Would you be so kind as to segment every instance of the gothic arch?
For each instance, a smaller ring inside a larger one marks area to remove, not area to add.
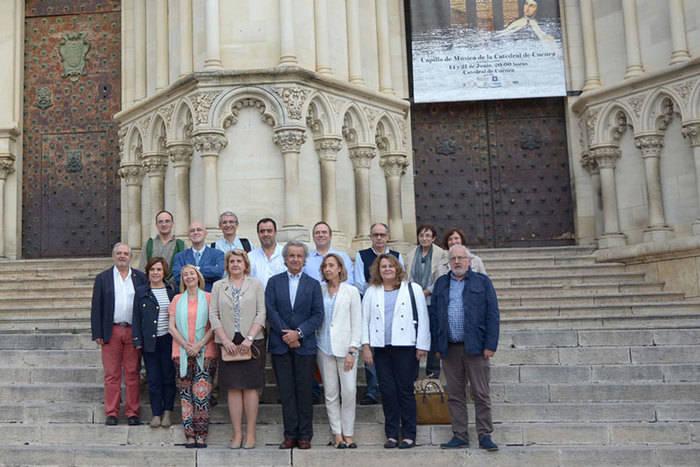
[[[403,150],[400,137],[400,132],[395,123],[386,113],[383,113],[377,122],[375,134],[375,141],[380,152],[398,152]]]
[[[349,144],[374,144],[370,136],[369,126],[365,115],[355,104],[351,103],[343,110],[343,121],[342,132],[343,136]]]
[[[231,90],[218,98],[212,107],[210,123],[217,128],[227,128],[237,122],[239,113],[242,108],[249,107],[256,109],[261,114],[261,118],[263,122],[273,127],[283,123],[282,120],[283,111],[280,103],[273,94],[263,88],[253,87],[244,87]]]
[[[137,125],[132,125],[127,132],[126,139],[126,145],[121,163],[140,162],[143,151],[143,139],[140,130]]]
[[[338,126],[335,115],[330,104],[324,94],[317,92],[312,95],[307,105],[305,110],[307,126],[311,129],[313,134],[319,136],[333,134],[338,134]]]
[[[675,114],[679,114],[682,121],[686,120],[686,110],[683,105],[683,100],[678,96],[676,92],[664,87],[657,89],[647,96],[642,109],[640,131],[665,131],[668,125],[673,118]]]
[[[599,145],[612,144],[617,145],[621,137],[628,127],[639,128],[638,122],[634,118],[634,112],[623,102],[616,101],[610,103],[602,110],[594,132],[592,146]]]
[[[160,114],[156,114],[152,120],[149,128],[144,146],[144,152],[158,152],[163,153],[166,151],[165,146],[167,139],[167,127],[164,119]]]
[[[700,79],[694,83],[694,87],[691,91],[688,101],[687,107],[687,113],[686,118],[689,120],[696,120],[700,119]]]
[[[193,111],[188,100],[182,98],[176,105],[171,126],[168,136],[168,141],[180,141],[187,140],[192,130],[192,119]]]

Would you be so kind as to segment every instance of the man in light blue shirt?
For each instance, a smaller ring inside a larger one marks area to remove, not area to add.
[[[312,251],[306,261],[303,271],[307,274],[322,283],[320,267],[323,260],[327,254],[332,253],[337,254],[343,260],[347,273],[347,283],[353,286],[353,264],[348,255],[344,252],[331,248],[332,230],[328,223],[324,221],[319,221],[314,226],[312,230],[312,236],[316,249]]]
[[[225,253],[233,249],[239,249],[248,252],[252,251],[252,246],[250,242],[247,238],[239,238],[237,235],[237,230],[239,223],[237,215],[230,211],[225,211],[219,215],[219,226],[224,236],[211,245],[212,248],[218,249]]]

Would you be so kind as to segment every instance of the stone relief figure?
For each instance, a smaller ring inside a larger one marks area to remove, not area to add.
[[[533,0],[527,0],[523,6],[523,16],[513,21],[503,30],[495,34],[494,38],[499,38],[506,37],[519,32],[532,31],[539,40],[548,41],[554,41],[554,38],[550,35],[544,32],[540,27],[535,17],[538,6],[537,1]]]

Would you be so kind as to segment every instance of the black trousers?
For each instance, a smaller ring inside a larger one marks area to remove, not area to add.
[[[416,401],[414,393],[414,380],[418,364],[416,357],[416,348],[412,346],[387,346],[382,348],[378,347],[373,348],[374,352],[374,358],[382,401],[385,420],[385,433],[387,438],[399,439],[399,427],[401,430],[401,438],[415,440],[416,436]]]
[[[317,355],[300,355],[290,349],[287,353],[279,355],[272,355],[272,363],[279,390],[283,413],[284,435],[285,439],[306,439],[311,440],[313,432],[312,384],[314,380],[313,370]]]

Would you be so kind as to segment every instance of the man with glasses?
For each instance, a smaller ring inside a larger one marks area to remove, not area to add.
[[[405,269],[403,258],[399,252],[392,250],[387,247],[387,243],[389,240],[389,229],[387,225],[383,223],[376,223],[371,226],[369,235],[372,245],[370,248],[358,251],[356,255],[354,270],[354,284],[362,295],[366,289],[370,276],[370,267],[379,255],[386,253],[394,255],[398,260],[401,265]],[[365,369],[367,384],[367,389],[364,396],[360,401],[360,405],[372,405],[378,403],[378,384],[375,366],[371,366],[365,365]]]
[[[443,369],[447,382],[448,407],[452,423],[453,437],[449,442],[441,444],[441,449],[467,448],[469,444],[467,429],[468,419],[466,403],[467,380],[475,407],[476,426],[479,439],[479,448],[489,451],[498,451],[498,446],[490,439],[493,429],[489,389],[490,377],[489,359],[496,353],[499,334],[499,316],[498,303],[493,285],[486,275],[474,272],[470,267],[472,257],[465,245],[452,245],[449,251],[450,272],[438,278],[433,288],[432,301],[431,338],[431,350],[435,352],[436,357],[443,360]]]
[[[210,293],[213,283],[224,276],[224,271],[225,255],[220,250],[208,247],[205,242],[207,234],[207,231],[203,224],[194,221],[190,226],[188,236],[193,246],[175,255],[173,263],[173,277],[179,287],[181,271],[184,266],[190,264],[195,266],[205,279],[205,290]]]
[[[246,238],[241,238],[237,237],[237,230],[239,223],[237,216],[232,211],[226,211],[219,215],[219,226],[224,236],[211,244],[211,248],[215,248],[225,253],[234,249],[238,249],[250,252],[252,248],[250,241]]]

